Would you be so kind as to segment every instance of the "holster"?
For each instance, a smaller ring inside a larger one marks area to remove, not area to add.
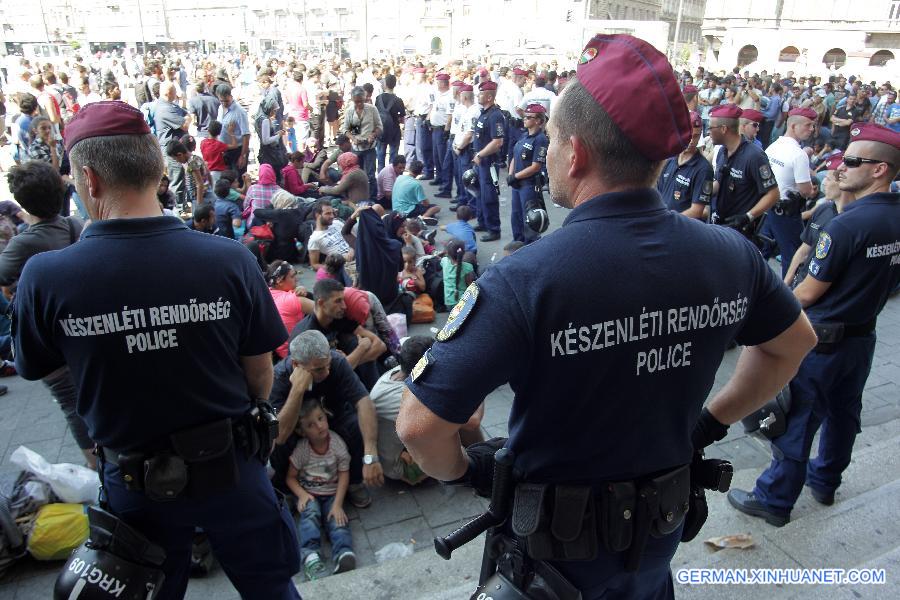
[[[812,325],[818,339],[817,345],[814,347],[814,351],[821,354],[831,354],[835,352],[838,344],[844,339],[844,323],[813,323]]]
[[[800,215],[806,202],[805,198],[796,192],[787,192],[787,199],[780,199],[773,207],[773,213],[777,215],[789,217]]]
[[[172,434],[169,437],[176,454],[185,462],[188,470],[187,493],[193,497],[199,497],[231,489],[239,483],[239,475],[236,455],[233,440],[231,419],[223,419],[211,423]]]
[[[597,557],[598,549],[596,519],[593,495],[591,487],[523,483],[516,486],[511,526],[515,534],[525,539],[526,548],[530,557],[536,560],[574,561],[589,561]]]
[[[659,538],[672,533],[680,526],[689,508],[690,484],[690,465],[685,465],[652,478],[643,480],[637,484],[637,497],[633,540],[631,545],[626,552],[625,561],[625,571],[635,572],[639,569],[642,555],[649,535]]]

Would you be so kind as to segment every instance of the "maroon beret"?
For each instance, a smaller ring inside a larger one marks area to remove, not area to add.
[[[485,81],[480,84],[479,89],[481,91],[488,91],[497,90],[497,83],[490,81]]]
[[[447,73],[439,73],[435,76],[436,80],[446,81],[450,81],[450,75]]]
[[[693,85],[685,85],[683,89],[683,94],[696,93],[699,91],[697,87]]]
[[[827,158],[824,163],[826,170],[835,170],[842,164],[843,158],[843,152],[839,150]]]
[[[742,111],[741,118],[756,122],[761,123],[765,120],[765,116],[761,112],[754,109],[743,109]]]
[[[474,89],[473,86],[468,84],[462,83],[462,85],[460,85],[460,92],[473,92]]]
[[[692,128],[702,128],[702,119],[699,113],[695,111],[689,111],[689,118]]]
[[[790,110],[788,114],[789,117],[794,116],[798,116],[806,118],[812,120],[817,120],[818,116],[814,109],[808,108],[795,108]]]
[[[518,76],[519,75],[527,75],[528,71],[517,67],[513,69],[513,74]]]
[[[456,80],[451,83],[451,87],[460,87],[464,85],[464,82],[460,80]]]
[[[650,160],[660,160],[679,154],[689,143],[693,133],[685,101],[666,57],[647,42],[632,36],[623,34],[598,34],[587,44],[578,62],[577,71],[578,80],[601,106],[640,153]],[[643,90],[640,94],[621,94],[622,89]],[[648,115],[655,115],[656,119],[648,124]]]
[[[718,105],[710,110],[709,116],[726,119],[737,119],[741,117],[743,112],[737,105],[732,104]]]
[[[420,73],[424,74],[426,71],[427,70],[423,67],[417,67],[413,69],[414,74],[415,73]]]
[[[98,101],[83,107],[66,125],[63,136],[67,153],[78,142],[87,138],[120,135],[145,135],[151,133],[141,111],[122,101]]]
[[[525,113],[540,114],[546,114],[546,108],[541,104],[537,103],[533,103],[526,106]]]
[[[851,137],[850,141],[873,141],[883,143],[892,146],[897,149],[900,149],[900,133],[893,131],[886,127],[880,125],[869,123],[853,123],[850,132]]]

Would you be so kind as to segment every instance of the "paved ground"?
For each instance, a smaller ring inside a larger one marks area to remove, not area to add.
[[[350,508],[351,528],[360,565],[375,564],[375,552],[391,542],[411,544],[415,550],[431,550],[433,536],[453,530],[454,526],[483,511],[486,503],[466,490],[444,488],[432,482],[413,488],[402,484],[390,483],[374,492],[374,502],[370,508],[362,510]],[[9,387],[8,395],[0,397],[0,474],[12,471],[8,456],[20,445],[25,445],[52,462],[80,462],[81,455],[68,433],[63,416],[41,384],[12,377],[1,381]],[[900,299],[894,297],[880,317],[875,362],[864,396],[863,427],[879,424],[900,416]],[[42,564],[26,559],[14,567],[0,582],[0,598],[14,600],[48,598],[60,563]],[[769,460],[766,450],[742,434],[740,427],[733,427],[728,437],[715,446],[711,454],[729,458],[737,469],[764,466]],[[483,424],[488,436],[506,435],[506,423],[512,401],[512,391],[505,385],[488,396]],[[193,580],[188,589],[188,598],[236,598],[224,574],[218,569],[204,580]],[[504,199],[501,209],[504,222],[504,238],[499,242],[479,245],[479,257],[482,267],[489,266],[492,255],[502,256],[502,246],[512,239],[508,227],[509,204]],[[739,351],[733,350],[726,354],[716,379],[716,390],[724,383],[733,370]],[[565,217],[566,211],[550,206],[551,218],[555,229]],[[413,332],[427,333],[430,327],[440,327],[447,316],[443,313],[433,325],[414,327]],[[441,215],[441,223],[447,223],[452,213]],[[302,279],[308,283],[313,276],[306,271]]]

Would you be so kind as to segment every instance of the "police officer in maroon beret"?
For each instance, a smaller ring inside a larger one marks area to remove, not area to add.
[[[299,569],[299,546],[292,517],[282,497],[276,496],[265,468],[277,423],[266,404],[273,381],[272,353],[288,336],[253,255],[231,240],[190,230],[180,218],[163,215],[156,194],[164,164],[158,143],[138,110],[120,101],[101,101],[86,106],[66,125],[65,138],[75,184],[92,221],[78,242],[62,250],[40,254],[29,260],[20,278],[15,304],[15,359],[18,372],[26,379],[38,379],[67,364],[78,390],[77,410],[97,444],[102,485],[101,506],[164,551],[162,588],[141,590],[140,597],[168,600],[184,597],[191,564],[191,544],[196,527],[204,530],[215,555],[243,599],[299,599],[291,578]],[[222,264],[201,278],[188,269],[170,269],[187,256],[215,256]],[[85,581],[71,582],[71,569],[64,569],[61,582],[68,574],[72,592],[57,597],[110,598],[109,586],[79,592]],[[118,566],[106,564],[98,570],[116,578],[133,568],[133,557]]]
[[[733,230],[710,226],[667,209],[654,187],[665,160],[684,151],[694,132],[684,100],[666,57],[644,41],[627,35],[594,36],[581,55],[576,77],[569,81],[549,116],[547,165],[553,202],[572,210],[560,229],[515,252],[469,286],[430,350],[410,373],[397,424],[398,434],[423,470],[437,479],[489,492],[493,453],[500,446],[513,455],[518,485],[505,534],[519,541],[498,561],[503,577],[527,588],[520,571],[546,573],[550,567],[588,600],[674,598],[669,563],[684,533],[692,456],[726,434],[727,426],[751,412],[780,391],[816,339],[796,300],[750,242]],[[488,393],[508,381],[515,395],[508,426],[510,436],[462,449],[458,432]],[[733,379],[703,408],[725,350],[733,338],[746,346]],[[685,269],[685,260],[696,260],[703,268]],[[620,89],[641,89],[642,95],[622,95]],[[687,536],[696,535],[696,521]]]
[[[837,170],[840,190],[851,194],[841,211],[820,230],[806,276],[793,291],[817,332],[818,344],[805,359],[790,384],[792,402],[785,433],[771,441],[777,450],[770,466],[759,477],[752,491],[733,489],[727,498],[737,510],[781,527],[790,521],[791,512],[805,484],[816,502],[831,506],[850,460],[855,437],[860,432],[862,395],[872,363],[876,341],[875,326],[877,317],[900,280],[900,194],[890,192],[891,183],[900,173],[900,134],[880,125],[855,123],[850,128],[850,143]],[[820,431],[817,458],[810,460],[811,448],[816,431]]]
[[[715,179],[710,221],[714,224],[729,226],[749,236],[754,232],[754,225],[778,199],[778,187],[765,153],[739,133],[739,120],[743,111],[733,103],[715,107],[710,112],[709,132],[713,143],[722,146],[717,155],[714,166]]]

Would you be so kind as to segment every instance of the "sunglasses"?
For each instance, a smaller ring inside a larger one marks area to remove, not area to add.
[[[849,168],[856,168],[860,166],[865,163],[872,164],[881,164],[879,163],[890,164],[885,161],[867,158],[864,158],[855,156],[845,155],[842,159],[843,164]]]
[[[748,124],[754,128],[758,129],[760,128],[760,124],[755,122],[751,122],[753,123]]]

